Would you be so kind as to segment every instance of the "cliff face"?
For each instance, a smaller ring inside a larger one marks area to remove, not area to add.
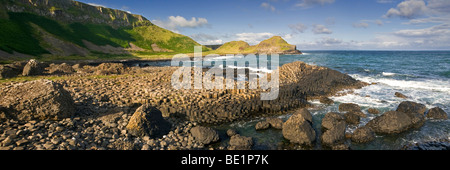
[[[297,50],[296,46],[288,44],[286,41],[279,36],[275,36],[271,38],[263,41],[257,45],[253,46],[251,46],[247,43],[243,41],[234,41],[226,43],[216,50],[213,52],[220,54],[301,54],[301,52]]]
[[[93,6],[83,3],[71,0],[0,0],[3,5],[3,8],[10,12],[26,12],[36,14],[40,16],[44,16],[63,22],[70,23],[79,22],[83,23],[102,24],[106,24],[116,28],[118,27],[137,26],[146,25],[151,24],[147,19],[139,15],[131,14],[124,11],[97,6]]]
[[[91,5],[71,0],[0,0],[0,60],[13,60],[18,59],[17,53],[26,55],[37,56],[87,56],[100,53],[107,54],[148,54],[164,52],[170,52],[189,53],[193,52],[195,46],[200,45],[189,37],[158,27],[142,16],[128,13],[129,12]],[[209,50],[204,46],[204,51]]]

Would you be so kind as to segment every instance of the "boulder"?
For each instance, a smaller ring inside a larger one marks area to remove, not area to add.
[[[330,112],[325,115],[325,116],[322,120],[322,128],[325,130],[331,129],[340,122],[344,122],[345,120],[345,119],[341,114],[334,112]]]
[[[282,119],[278,118],[270,118],[266,119],[266,122],[270,124],[270,128],[271,127],[275,129],[279,129],[279,130],[283,128],[283,123],[284,123]]]
[[[418,128],[422,126],[425,120],[423,115],[422,115],[418,113],[407,113],[396,111],[389,111],[380,116],[377,117],[368,122],[366,126],[370,128],[375,132],[381,134],[396,134],[404,132],[412,128]]]
[[[367,143],[373,141],[375,139],[375,135],[373,131],[369,128],[365,126],[364,126],[356,129],[353,133],[351,137],[351,140],[356,143]]]
[[[76,71],[72,68],[73,67],[65,63],[61,64],[50,64],[50,65],[47,69],[49,74],[71,74],[75,72]]]
[[[368,111],[368,113],[372,114],[376,114],[375,115],[380,113],[381,112],[377,109],[373,108],[369,108]]]
[[[205,145],[213,143],[219,141],[219,134],[214,129],[207,127],[199,126],[193,127],[190,131],[192,135],[196,141],[201,143]]]
[[[409,101],[408,101],[401,102],[396,111],[400,112],[409,113],[419,113],[423,115],[425,114],[426,110],[427,109],[425,105]]]
[[[346,113],[343,115],[347,124],[354,125],[358,125],[360,122],[360,116],[357,115],[353,112],[350,112]]]
[[[162,116],[161,111],[154,107],[149,104],[144,104],[136,110],[130,119],[128,124],[126,128],[132,135],[137,136],[148,136],[154,138],[158,138],[164,135],[168,134],[171,128],[171,124],[165,120]]]
[[[336,145],[342,144],[342,142],[345,138],[345,134],[346,126],[345,117],[338,113],[332,112],[326,114],[324,118],[322,120],[322,127],[324,131],[322,135],[322,142],[325,146],[329,146],[332,147]]]
[[[367,115],[361,111],[351,111],[346,113],[351,113],[358,116],[358,117],[363,118],[367,118]]]
[[[342,112],[357,111],[361,111],[361,109],[359,105],[351,103],[343,103],[339,105],[339,111]]]
[[[330,105],[334,104],[334,101],[333,100],[328,98],[329,97],[320,97],[319,101],[321,102],[319,103]]]
[[[29,82],[17,84],[0,89],[0,107],[5,108],[7,115],[14,119],[26,121],[33,120],[58,120],[66,118],[69,118],[74,115],[76,110],[75,107],[74,102],[69,92],[64,89],[62,85],[49,80],[42,79],[42,80],[31,81]]]
[[[266,121],[261,121],[263,122],[259,122],[255,125],[255,129],[258,130],[265,130],[269,128],[270,126],[270,124]]]
[[[117,74],[121,74],[125,73],[126,69],[126,67],[121,63],[103,63],[96,67],[96,70],[95,74],[98,75],[104,75]]]
[[[12,78],[17,76],[14,70],[12,70],[14,69],[6,65],[0,65],[0,79]]]
[[[226,132],[229,137],[231,137],[237,134],[236,130],[230,129],[228,129],[227,132]]]
[[[446,112],[440,108],[439,107],[435,107],[435,108],[430,109],[426,116],[427,118],[434,119],[440,119],[447,120],[448,118],[448,116]]]
[[[42,75],[44,72],[45,64],[39,62],[36,60],[32,59],[28,61],[28,62],[25,66],[22,73],[23,76],[29,76]]]
[[[251,150],[251,149],[253,145],[253,138],[249,137],[242,136],[238,134],[233,136],[232,136],[229,142],[229,146],[228,149],[231,150]]]
[[[293,114],[298,114],[302,115],[303,118],[310,122],[312,122],[312,114],[305,108],[303,108],[298,110]]]
[[[403,94],[399,92],[395,92],[395,96],[399,98],[407,99],[408,97]]]
[[[300,113],[300,112],[292,115],[283,125],[282,133],[284,137],[284,138],[288,139],[291,143],[294,143],[302,145],[312,146],[314,141],[316,137],[316,133],[311,125],[313,123],[308,120],[304,117],[308,117],[311,115],[307,116],[308,115],[304,116],[304,112]]]

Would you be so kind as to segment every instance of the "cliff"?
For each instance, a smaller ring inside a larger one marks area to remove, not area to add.
[[[53,57],[90,56],[95,55],[99,56],[124,55],[163,53],[172,52],[185,53],[189,53],[193,52],[195,46],[201,45],[188,37],[159,27],[153,24],[143,16],[132,14],[128,12],[109,8],[91,5],[71,0],[0,0],[0,35],[0,60],[15,60],[20,58],[43,57]],[[210,50],[204,47],[204,51]]]
[[[213,53],[224,54],[301,54],[301,52],[297,49],[295,45],[291,45],[286,42],[283,38],[279,36],[275,36],[271,38],[266,40],[265,40],[254,46],[251,46],[247,43],[243,41],[234,41],[226,43],[214,51],[211,52]]]

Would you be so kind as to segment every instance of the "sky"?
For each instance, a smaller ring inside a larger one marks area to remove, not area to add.
[[[82,2],[131,12],[142,15],[156,25],[190,37],[204,45],[222,44],[231,41],[242,40],[254,45],[273,36],[282,36],[289,44],[295,44],[299,50],[450,50],[450,0],[225,0],[97,0],[79,0]]]

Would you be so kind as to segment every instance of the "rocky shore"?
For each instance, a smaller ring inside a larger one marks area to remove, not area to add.
[[[211,145],[224,139],[218,136],[218,132],[208,126],[239,120],[278,115],[296,112],[287,122],[277,119],[268,119],[259,125],[260,130],[269,128],[282,129],[283,136],[291,142],[300,145],[315,145],[318,140],[334,149],[345,149],[349,147],[342,142],[346,139],[345,130],[348,124],[359,123],[359,117],[364,116],[358,106],[348,104],[342,106],[342,113],[329,113],[322,123],[322,129],[313,129],[309,111],[305,109],[297,110],[309,106],[308,99],[323,99],[345,89],[360,88],[368,84],[355,80],[349,76],[328,68],[308,65],[302,62],[289,63],[279,68],[280,78],[280,91],[278,99],[271,101],[260,101],[261,90],[177,90],[172,88],[170,76],[179,68],[173,67],[127,67],[120,63],[104,63],[97,66],[91,66],[83,64],[45,64],[33,60],[26,63],[5,65],[0,71],[4,75],[4,70],[8,71],[9,77],[37,75],[43,76],[42,80],[23,82],[6,82],[0,84],[0,121],[0,149],[7,150],[77,150],[169,150],[192,149],[251,149],[254,142],[251,137],[243,136],[230,129],[227,133],[229,143],[227,147]],[[410,109],[411,102],[394,113],[383,114],[372,121],[365,127],[356,130],[350,138],[356,142],[370,142],[373,133],[396,133],[419,127],[425,120],[423,107],[418,107],[421,115]],[[401,127],[383,127],[391,121],[403,116],[408,118]],[[442,112],[437,108],[426,114],[438,118],[442,118]],[[333,101],[323,100],[329,103]]]

